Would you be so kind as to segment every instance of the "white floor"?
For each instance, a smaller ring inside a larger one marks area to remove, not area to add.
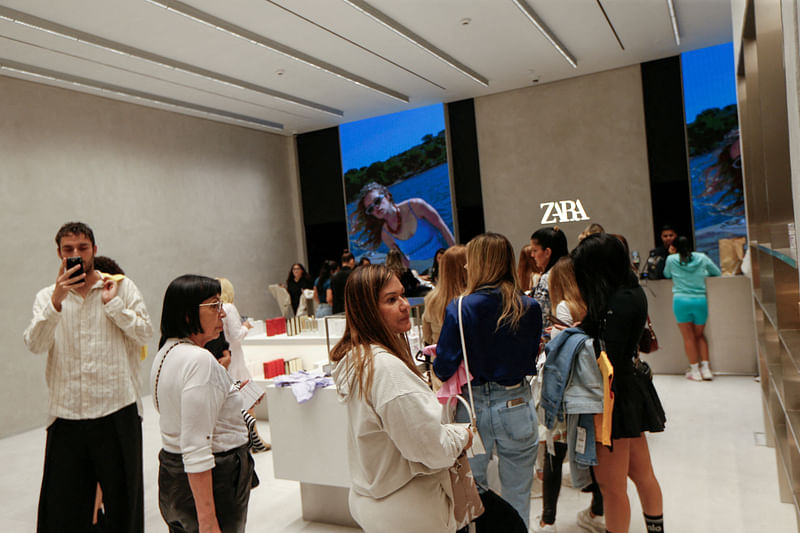
[[[719,377],[712,383],[694,383],[677,376],[656,376],[655,381],[668,417],[667,431],[649,437],[654,464],[664,495],[665,530],[671,533],[716,532],[724,533],[765,532],[795,533],[797,526],[793,507],[779,502],[774,450],[758,444],[760,433],[764,432],[759,384],[746,377]],[[3,474],[0,478],[0,532],[26,532],[34,530],[43,454],[45,432],[41,429],[0,440],[0,455],[3,459]],[[271,451],[255,456],[262,485],[251,493],[248,532],[344,532],[357,530],[304,521],[301,516],[299,483],[274,479]],[[158,512],[156,478],[159,443],[157,417],[146,397],[144,431],[146,528],[147,532],[165,532],[166,528]],[[584,532],[575,523],[575,513],[588,506],[590,497],[566,486],[561,491],[556,525],[561,533]],[[645,533],[635,489],[631,483],[629,490],[632,508],[631,533]],[[541,497],[531,499],[531,520],[541,513]],[[262,436],[269,437],[269,425],[263,421],[259,425]]]

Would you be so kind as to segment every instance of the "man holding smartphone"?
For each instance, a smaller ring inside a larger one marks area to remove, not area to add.
[[[55,283],[39,291],[33,306],[33,317],[24,334],[25,343],[32,353],[48,353],[46,375],[49,391],[49,413],[43,477],[38,510],[37,532],[88,531],[91,527],[97,483],[102,487],[106,526],[108,531],[138,533],[144,532],[141,419],[137,407],[140,385],[138,352],[127,349],[131,343],[142,346],[152,338],[153,328],[141,294],[131,279],[105,280],[93,267],[97,249],[92,229],[79,221],[62,225],[56,236],[57,252],[61,262]]]

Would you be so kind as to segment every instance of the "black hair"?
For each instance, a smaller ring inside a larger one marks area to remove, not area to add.
[[[345,263],[351,262],[350,261],[355,259],[354,255],[350,252],[347,250],[345,250],[341,257],[341,259],[340,263],[343,267]]]
[[[556,262],[562,257],[568,255],[569,251],[566,237],[564,233],[557,225],[552,228],[542,228],[534,232],[531,236],[531,240],[535,241],[541,248],[545,249],[549,248],[552,252],[547,266],[543,272],[548,272]]]
[[[675,232],[676,231],[672,225],[668,224],[664,224],[661,228],[659,234],[665,231],[671,231]]]
[[[94,247],[96,245],[94,235],[92,229],[87,224],[80,222],[68,222],[63,224],[56,234],[55,239],[57,246],[60,250],[60,242],[63,237],[70,234],[78,236],[82,234],[89,238],[89,239]]]
[[[438,280],[439,272],[439,255],[444,253],[448,248],[439,248],[434,255],[433,261],[429,273],[431,278],[434,282]]]
[[[294,279],[293,270],[295,266],[299,266],[302,270],[301,279],[311,279],[309,274],[302,263],[294,263],[290,268],[287,278],[286,283],[288,285],[295,280]]]
[[[685,265],[691,261],[692,248],[691,243],[687,237],[682,236],[677,238],[675,242],[675,246],[677,251],[680,256],[680,263]]]
[[[325,295],[323,294],[322,287],[326,281],[327,281],[331,278],[332,274],[338,266],[335,261],[329,260],[324,260],[321,268],[318,280],[316,287],[318,292],[318,296],[321,302],[325,302]]]
[[[125,275],[125,273],[118,263],[112,259],[106,256],[94,256],[94,268],[99,271],[103,273],[112,275],[119,274]]]
[[[230,349],[230,347],[222,331],[218,337],[210,341],[205,344],[205,348],[218,360],[224,356],[223,352]]]
[[[173,280],[165,291],[161,319],[161,338],[159,342],[160,349],[169,338],[185,338],[202,331],[199,315],[199,306],[204,300],[221,294],[221,287],[218,280],[205,276],[186,274]]]
[[[632,269],[623,244],[617,237],[607,234],[593,234],[588,236],[571,252],[577,284],[587,307],[587,313],[581,326],[589,335],[595,338],[599,336],[608,308],[608,301],[613,293],[621,288],[638,286],[638,280]]]

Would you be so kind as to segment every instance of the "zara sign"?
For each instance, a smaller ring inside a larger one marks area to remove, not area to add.
[[[545,210],[541,220],[541,224],[549,224],[590,220],[579,198],[574,201],[566,200],[551,202],[544,202],[540,204],[540,208]]]

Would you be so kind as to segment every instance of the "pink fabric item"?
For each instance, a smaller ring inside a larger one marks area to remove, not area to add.
[[[462,386],[472,380],[472,375],[467,376],[467,373],[463,361],[454,375],[450,377],[447,381],[443,382],[442,387],[437,391],[436,395],[441,404],[447,404],[449,399],[454,396],[461,394]]]

